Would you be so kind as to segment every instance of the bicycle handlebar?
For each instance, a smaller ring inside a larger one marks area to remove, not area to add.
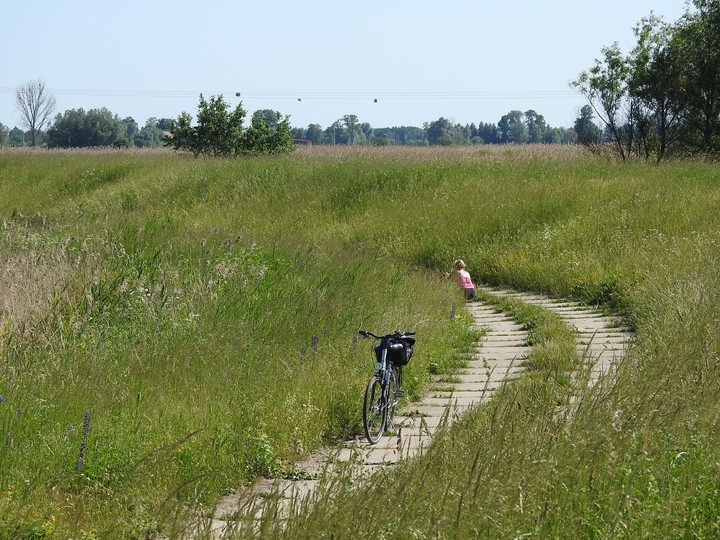
[[[370,337],[381,340],[391,338],[401,338],[409,336],[412,336],[416,334],[415,332],[402,332],[397,330],[392,334],[388,334],[384,336],[380,336],[376,335],[371,332],[363,330],[359,330],[358,333],[364,338],[368,338]]]

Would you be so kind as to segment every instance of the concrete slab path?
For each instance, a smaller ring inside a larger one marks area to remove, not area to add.
[[[347,474],[352,463],[352,477],[367,477],[381,469],[417,455],[425,449],[439,427],[450,424],[469,408],[488,401],[496,390],[508,381],[521,375],[524,361],[530,353],[526,330],[506,314],[483,302],[471,302],[465,305],[474,319],[474,327],[485,331],[485,338],[477,344],[474,354],[464,369],[451,377],[435,376],[420,402],[407,404],[396,416],[396,431],[373,446],[360,437],[344,442],[339,448],[322,451],[297,466],[300,479],[266,479],[259,482],[249,492],[230,495],[219,501],[211,525],[214,537],[221,538],[234,529],[233,523],[240,511],[247,512],[248,506],[254,510],[249,514],[259,516],[268,500],[278,500],[282,520],[294,508],[303,507],[296,502],[310,500],[320,475],[339,470]],[[593,385],[622,358],[633,337],[620,319],[572,302],[556,300],[543,296],[512,291],[483,288],[488,294],[512,297],[553,311],[577,331],[577,351],[588,361],[589,385]]]

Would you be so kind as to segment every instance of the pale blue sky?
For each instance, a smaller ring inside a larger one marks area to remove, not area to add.
[[[652,11],[672,23],[684,13],[685,0],[511,0],[493,1],[471,0],[368,0],[350,3],[339,0],[259,0],[254,2],[222,0],[122,0],[6,1],[0,22],[5,51],[0,60],[0,122],[9,127],[20,124],[14,105],[15,88],[28,80],[41,78],[57,99],[57,112],[105,107],[121,117],[131,116],[142,125],[149,116],[175,118],[184,110],[195,116],[200,91],[206,96],[221,94],[233,105],[241,100],[246,110],[273,109],[290,116],[293,127],[317,123],[326,127],[347,113],[375,127],[415,125],[445,117],[460,123],[496,122],[508,111],[535,109],[550,125],[570,127],[585,101],[568,87],[568,82],[593,64],[604,46],[617,41],[627,53],[635,43],[631,28]]]

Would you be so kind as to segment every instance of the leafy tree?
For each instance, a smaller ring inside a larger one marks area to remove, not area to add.
[[[643,144],[645,158],[654,152],[659,162],[664,157],[668,149],[680,136],[683,117],[686,112],[684,96],[686,92],[682,70],[682,63],[678,57],[676,47],[672,46],[671,34],[672,28],[654,15],[641,20],[634,30],[638,42],[630,57],[631,72],[628,81],[629,92],[637,101],[636,118],[638,140]]]
[[[13,147],[20,147],[26,145],[26,137],[25,132],[16,127],[15,127],[11,130],[10,130],[8,135],[9,141],[9,145]]]
[[[15,101],[16,107],[21,116],[21,124],[29,130],[31,146],[36,146],[37,139],[37,135],[48,122],[56,106],[56,98],[46,90],[44,81],[39,79],[36,81],[29,81],[17,88]]]
[[[246,113],[240,102],[233,111],[228,111],[229,107],[221,95],[211,97],[208,102],[200,93],[197,118],[197,123],[193,126],[193,120],[191,115],[185,112],[181,113],[177,120],[171,137],[164,138],[164,144],[176,150],[184,150],[192,152],[195,157],[200,155],[221,156],[226,156],[240,153],[242,148],[243,124]]]
[[[359,124],[359,128],[363,136],[365,141],[371,141],[374,131],[374,130],[370,124],[366,122]]]
[[[270,123],[265,114],[254,114],[252,118],[250,127],[246,130],[242,137],[240,153],[250,155],[270,154],[285,153],[291,151],[294,147],[293,139],[288,117],[283,118],[279,112],[273,112],[274,117]]]
[[[251,118],[257,118],[264,121],[271,129],[275,128],[279,120],[277,112],[271,109],[262,109],[254,112]]]
[[[599,118],[606,127],[620,156],[624,159],[627,157],[627,151],[632,145],[632,130],[623,129],[629,121],[627,108],[628,96],[628,88],[627,83],[630,73],[630,67],[616,42],[611,46],[602,48],[603,60],[596,59],[594,66],[587,71],[583,71],[576,80],[570,84],[586,97]]]
[[[477,131],[476,136],[482,140],[484,144],[495,144],[500,142],[498,136],[498,129],[497,124],[480,122],[477,127]]]
[[[124,137],[127,142],[127,145],[131,146],[135,146],[135,138],[139,132],[139,126],[135,120],[131,117],[128,117],[121,121],[124,126]]]
[[[161,130],[165,132],[171,132],[175,129],[176,120],[174,119],[162,118],[157,121],[157,127]]]
[[[335,145],[338,144],[348,144],[349,140],[349,135],[347,130],[341,122],[341,120],[337,120],[323,132],[323,143]]]
[[[318,124],[310,124],[307,128],[305,136],[306,139],[311,141],[312,143],[317,145],[322,143],[323,133],[322,127]]]
[[[359,121],[357,116],[353,114],[348,115],[344,115],[341,120],[343,125],[347,132],[349,140],[349,144],[351,145],[355,144],[356,139],[359,129]]]
[[[575,120],[574,127],[574,131],[577,137],[578,142],[592,149],[596,149],[601,142],[601,132],[600,130],[593,120],[593,108],[589,105],[584,105],[580,111],[580,116]]]
[[[433,145],[447,143],[451,138],[450,134],[452,127],[451,121],[441,116],[439,119],[434,121],[427,125],[426,132],[427,139],[430,145]]]
[[[156,147],[162,145],[164,130],[160,128],[160,121],[152,117],[147,120],[145,124],[134,137],[134,145],[140,148]]]
[[[514,109],[507,114],[502,116],[498,124],[498,130],[500,142],[505,143],[524,144],[528,142],[529,138],[527,127],[523,120],[524,116],[522,112]]]
[[[292,140],[292,133],[289,123],[289,117],[282,118],[279,112],[273,112],[273,126],[267,121],[265,113],[254,114],[249,128],[245,129],[243,124],[246,113],[240,102],[232,111],[221,95],[212,97],[207,102],[201,93],[199,100],[197,122],[193,126],[192,117],[184,111],[178,118],[171,136],[164,138],[164,144],[180,151],[191,151],[196,157],[202,155],[213,156],[252,155],[268,153],[282,153],[291,151],[294,147]]]
[[[528,134],[528,142],[535,144],[544,142],[545,138],[545,132],[548,127],[543,116],[531,109],[524,113],[525,122]]]
[[[57,115],[53,124],[47,131],[48,147],[97,147],[127,145],[127,139],[125,138],[126,126],[118,116],[113,114],[106,108],[86,110],[81,108],[69,110],[62,114]]]
[[[6,126],[1,123],[0,124],[0,147],[9,145],[9,130]]]
[[[686,138],[688,143],[704,151],[720,152],[720,0],[692,0],[697,12],[692,13],[688,11],[675,29],[673,36],[673,47],[677,52],[678,60],[686,83],[684,87],[687,109],[687,120],[685,124]]]

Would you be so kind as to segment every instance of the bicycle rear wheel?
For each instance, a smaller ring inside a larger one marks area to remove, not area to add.
[[[384,432],[387,419],[387,404],[383,392],[383,387],[381,379],[377,376],[373,376],[367,386],[364,399],[363,417],[365,434],[368,441],[372,444],[376,444],[382,436]]]

